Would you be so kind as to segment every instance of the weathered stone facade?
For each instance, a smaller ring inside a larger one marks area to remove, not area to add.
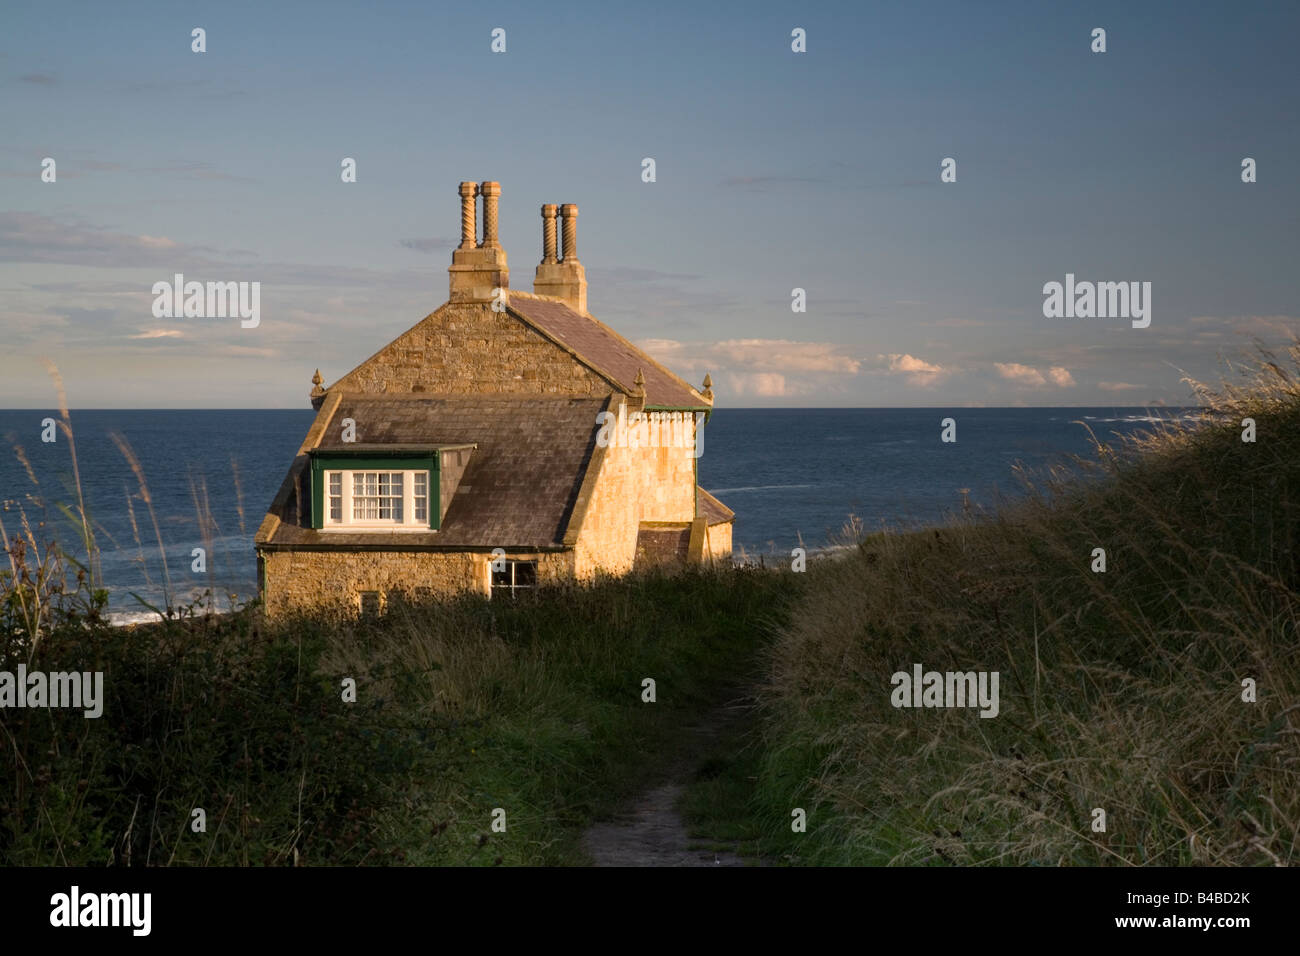
[[[599,572],[626,573],[635,563],[638,532],[643,522],[692,522],[696,516],[695,487],[695,463],[690,448],[642,447],[608,447],[600,464],[590,506],[583,516],[575,544],[577,549],[576,570],[583,577]]]
[[[705,524],[705,553],[709,564],[729,565],[732,559],[733,545],[732,537],[733,527],[731,522],[727,521],[714,524]]]
[[[267,584],[264,593],[264,607],[268,616],[277,617],[292,611],[317,610],[351,616],[359,612],[362,592],[377,593],[381,610],[403,598],[417,602],[427,596],[446,596],[467,591],[489,595],[492,555],[488,553],[458,552],[447,553],[406,551],[272,551],[265,554],[263,571]],[[536,560],[538,585],[558,584],[574,578],[574,556],[572,552],[510,554],[511,559]]]
[[[508,311],[494,312],[490,303],[447,303],[339,380],[330,391],[369,393],[429,392],[459,394],[535,394],[591,396],[608,395],[615,386]]]

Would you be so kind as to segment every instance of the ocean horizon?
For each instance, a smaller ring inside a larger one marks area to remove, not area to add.
[[[850,524],[865,532],[939,524],[968,506],[987,510],[1022,493],[1015,466],[1037,471],[1074,455],[1090,457],[1093,435],[1104,441],[1196,415],[1196,406],[1065,406],[957,408],[722,408],[712,413],[698,466],[700,484],[735,511],[734,557],[787,562],[793,547],[815,552],[845,539]],[[115,621],[144,620],[155,616],[145,604],[189,604],[210,587],[220,608],[247,601],[257,594],[253,537],[315,415],[311,409],[85,409],[70,411],[82,488],[100,556],[99,569]],[[80,558],[80,535],[58,505],[76,508],[76,484],[66,438],[42,442],[42,421],[59,413],[40,409],[0,409],[0,517],[9,538],[23,532],[23,514],[42,546],[52,538]],[[122,435],[137,458],[154,508],[151,516],[135,473],[111,436]],[[956,442],[940,441],[941,419],[956,420]],[[206,547],[206,572],[192,572],[192,550]]]

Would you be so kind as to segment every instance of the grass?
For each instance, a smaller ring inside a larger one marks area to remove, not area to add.
[[[567,864],[584,862],[578,837],[586,826],[630,795],[674,746],[681,726],[712,703],[716,687],[752,656],[767,617],[779,602],[779,578],[770,572],[731,570],[657,575],[542,592],[513,606],[474,597],[399,610],[372,621],[291,620],[268,628],[253,609],[226,615],[173,620],[127,630],[103,626],[52,630],[28,664],[29,669],[104,671],[108,702],[103,718],[86,721],[79,711],[23,709],[6,713],[4,765],[0,769],[0,860],[11,865],[135,863],[189,865],[373,864]],[[641,701],[643,677],[656,679],[657,702]],[[190,829],[194,807],[206,812],[206,833]],[[356,680],[357,702],[342,701],[345,677]],[[506,832],[492,831],[492,813],[504,809]],[[7,654],[0,668],[12,670],[17,659]]]
[[[810,563],[803,595],[769,654],[760,700],[760,729],[716,777],[687,797],[696,824],[733,835],[775,860],[798,864],[978,865],[1286,865],[1296,862],[1300,839],[1300,380],[1266,353],[1244,382],[1197,388],[1205,414],[1193,427],[1161,429],[1123,447],[1099,446],[1096,460],[1030,479],[1031,499],[1001,512],[918,533],[865,536],[843,560]],[[990,720],[969,709],[894,709],[890,675],[920,662],[927,669],[1000,672],[1001,714]],[[807,810],[807,833],[791,832],[791,810]],[[1094,572],[1094,548],[1106,549],[1106,572]],[[1256,442],[1241,441],[1246,417],[1255,420]],[[1243,701],[1245,680],[1255,681],[1257,700]],[[1105,810],[1105,830],[1094,829],[1095,810]],[[1299,345],[1289,355],[1292,369],[1300,365]],[[1086,471],[1102,481],[1076,481]]]

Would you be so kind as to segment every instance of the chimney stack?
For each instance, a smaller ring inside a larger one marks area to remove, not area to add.
[[[562,220],[561,238],[562,242],[561,259],[557,261],[555,253],[556,225],[555,221],[557,206],[548,204],[542,206],[543,230],[543,257],[536,270],[534,288],[536,294],[554,296],[562,299],[572,308],[585,314],[587,310],[587,285],[584,269],[577,257],[577,227],[578,205],[566,203],[557,209]]]
[[[453,252],[449,275],[449,302],[494,302],[496,289],[509,289],[507,256],[498,239],[498,204],[501,193],[501,185],[493,180],[480,183],[462,182],[459,187],[461,206],[461,244]],[[475,195],[483,196],[483,239],[476,243],[475,230]]]

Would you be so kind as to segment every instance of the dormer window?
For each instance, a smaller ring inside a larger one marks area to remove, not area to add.
[[[439,457],[437,449],[377,449],[364,447],[355,451],[321,450],[312,453],[311,470],[312,497],[311,526],[323,531],[413,530],[426,531],[438,529],[440,513],[438,499]]]

